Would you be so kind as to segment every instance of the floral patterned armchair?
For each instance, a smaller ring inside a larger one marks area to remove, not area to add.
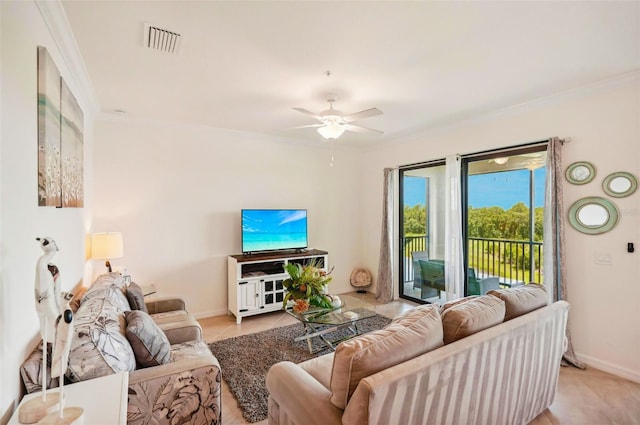
[[[120,372],[129,372],[129,382],[127,420],[128,424],[203,424],[221,424],[221,371],[219,363],[201,337],[201,330],[196,320],[184,310],[168,310],[169,308],[184,307],[184,303],[180,300],[157,302],[150,306],[149,315],[169,342],[169,362],[142,368],[129,341],[125,312],[131,311],[126,293],[127,287],[116,272],[100,276],[82,297],[74,317],[75,327],[65,381],[71,383]],[[42,344],[40,344],[21,366],[21,373],[27,392],[40,391],[41,378]],[[59,385],[56,381],[50,381],[51,388]]]

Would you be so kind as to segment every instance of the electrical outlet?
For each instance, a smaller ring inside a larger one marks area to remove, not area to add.
[[[612,265],[612,257],[610,252],[604,252],[596,251],[594,256],[595,260],[595,264],[602,265]]]

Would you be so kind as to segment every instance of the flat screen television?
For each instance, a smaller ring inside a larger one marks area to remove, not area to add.
[[[241,213],[242,229],[242,253],[282,250],[304,249],[308,247],[307,234],[307,209],[243,209]]]

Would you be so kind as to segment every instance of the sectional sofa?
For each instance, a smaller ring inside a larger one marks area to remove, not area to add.
[[[129,372],[127,419],[128,424],[221,424],[221,370],[218,362],[202,339],[201,325],[185,310],[184,302],[179,299],[158,300],[146,303],[139,287],[134,284],[126,284],[119,273],[108,273],[98,277],[85,292],[77,294],[71,304],[74,315],[74,334],[71,345],[66,380],[71,383],[91,379],[118,372]],[[23,363],[21,374],[27,391],[32,392],[41,390],[42,344]],[[58,382],[49,380],[48,387],[56,387]]]
[[[343,425],[404,424],[458,425],[463,424],[512,425],[527,424],[551,404],[555,395],[561,359],[566,347],[565,332],[569,306],[564,300],[547,306],[548,295],[541,285],[530,284],[519,288],[489,291],[489,295],[470,297],[445,304],[442,308],[432,305],[421,306],[396,319],[384,329],[360,336],[339,345],[335,352],[298,364],[282,361],[271,368],[266,379],[269,394],[269,424]]]

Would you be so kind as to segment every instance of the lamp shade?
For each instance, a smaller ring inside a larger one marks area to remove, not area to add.
[[[111,232],[109,233],[96,233],[92,235],[91,256],[94,259],[114,259],[123,257],[123,237],[121,232]]]

